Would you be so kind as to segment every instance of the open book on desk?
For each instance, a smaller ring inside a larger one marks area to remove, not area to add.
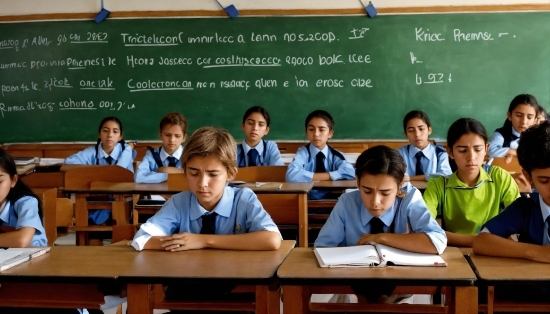
[[[0,271],[3,271],[17,265],[30,260],[34,258],[42,255],[50,251],[50,247],[34,247],[32,248],[18,248],[0,249]]]
[[[434,254],[425,254],[406,251],[380,244],[373,245],[363,245],[359,246],[315,248],[314,252],[321,267],[381,267],[393,265],[410,266],[447,266],[446,262],[438,255]]]

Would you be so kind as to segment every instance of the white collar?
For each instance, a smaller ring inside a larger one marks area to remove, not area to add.
[[[181,144],[176,151],[171,155],[169,155],[166,151],[163,146],[159,150],[159,154],[162,161],[166,160],[167,157],[172,156],[179,160],[181,159],[181,156],[183,152],[183,147]]]
[[[540,209],[542,214],[543,221],[546,221],[547,218],[550,214],[550,205],[546,204],[543,199],[541,195],[539,194]]]
[[[263,142],[265,141],[261,140],[255,147],[250,147],[246,142],[244,139],[242,142],[242,145],[245,155],[247,155],[249,150],[253,148],[255,148],[260,156],[263,152],[265,148]]]

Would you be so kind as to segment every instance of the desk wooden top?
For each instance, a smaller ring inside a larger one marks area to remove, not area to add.
[[[479,279],[486,281],[489,283],[495,283],[509,281],[513,281],[519,283],[521,282],[526,283],[536,281],[550,282],[550,265],[546,263],[541,263],[524,259],[483,256],[471,253],[469,257],[475,272]]]
[[[69,283],[97,283],[101,281],[115,279],[128,267],[139,253],[134,250],[131,246],[56,246],[51,248],[50,252],[26,262],[3,271],[0,274],[0,282],[29,282],[38,283],[42,282]]]
[[[312,248],[295,248],[284,261],[277,271],[277,275],[283,285],[321,285],[332,284],[345,285],[355,283],[364,279],[386,282],[401,285],[473,285],[476,277],[460,250],[454,247],[448,247],[441,256],[447,263],[448,267],[420,267],[392,266],[381,268],[321,268],[318,264]]]
[[[241,251],[208,249],[177,252],[157,251],[142,251],[119,277],[121,281],[127,283],[161,283],[165,284],[176,283],[183,278],[188,280],[195,279],[203,281],[212,280],[214,284],[222,280],[230,280],[237,281],[241,284],[259,284],[263,282],[267,283],[273,280],[277,269],[295,245],[295,241],[284,240],[277,251]]]
[[[140,194],[144,193],[163,194],[165,193],[172,194],[178,193],[182,191],[181,189],[175,189],[169,186],[166,182],[155,184],[148,184],[129,182],[121,182],[117,183],[100,181],[90,182],[90,187],[88,190],[76,191],[70,191],[66,190],[66,192],[99,193],[118,194]],[[258,194],[268,193],[275,194],[286,194],[291,193],[304,194],[310,191],[312,187],[312,183],[304,183],[275,182],[257,187],[253,184],[243,184],[242,187],[248,187]]]
[[[313,181],[313,188],[317,189],[338,190],[350,189],[357,188],[357,181],[354,179],[350,180],[346,180],[328,181]],[[409,182],[418,189],[421,190],[425,190],[427,186],[427,182],[422,180],[414,180]]]

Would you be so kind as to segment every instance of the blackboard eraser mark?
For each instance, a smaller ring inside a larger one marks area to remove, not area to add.
[[[370,18],[374,18],[377,14],[377,11],[372,3],[372,2],[369,1],[369,4],[366,6],[365,7],[362,1],[363,0],[360,0],[361,3],[365,10],[367,14]]]
[[[109,15],[110,11],[106,10],[104,7],[103,0],[101,0],[101,10],[94,19],[94,20],[96,23],[100,23]]]
[[[226,7],[222,7],[224,6],[217,0],[216,1],[221,8],[227,13],[230,18],[236,18],[238,15],[239,17],[239,12],[236,7],[232,4]]]

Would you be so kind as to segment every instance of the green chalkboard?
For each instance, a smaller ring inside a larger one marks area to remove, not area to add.
[[[433,137],[444,138],[448,127],[457,117],[468,116],[481,120],[490,132],[503,123],[509,101],[518,93],[533,93],[544,106],[550,101],[550,12],[530,13],[499,13],[378,16],[372,20],[364,16],[308,17],[172,18],[160,19],[109,19],[99,25],[89,21],[66,21],[7,23],[0,24],[0,122],[1,142],[95,141],[99,121],[105,116],[116,115],[123,121],[126,138],[145,140],[156,139],[159,119],[168,111],[179,110],[189,119],[189,132],[203,125],[225,126],[238,140],[243,137],[240,125],[243,112],[250,106],[259,104],[268,108],[272,117],[270,139],[304,139],[304,118],[313,109],[327,109],[335,118],[336,139],[404,139],[401,122],[406,112],[417,108],[428,112],[433,124]]]

